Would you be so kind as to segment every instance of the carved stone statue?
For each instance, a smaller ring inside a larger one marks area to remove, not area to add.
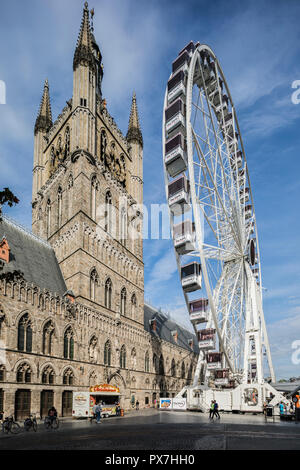
[[[96,337],[93,337],[90,342],[89,349],[89,357],[92,362],[97,362],[98,356],[97,346],[97,342],[98,342]]]

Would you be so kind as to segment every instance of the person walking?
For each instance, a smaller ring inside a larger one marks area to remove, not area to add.
[[[266,418],[267,407],[267,403],[268,402],[264,401],[263,406],[263,413]]]
[[[92,410],[93,416],[92,416],[90,421],[92,422],[94,418],[95,420],[96,418],[96,412],[97,408],[97,404],[96,402],[93,406]]]
[[[121,409],[120,404],[118,401],[116,404],[116,416],[120,416],[121,414]]]
[[[136,410],[139,410],[139,402],[137,399],[136,404]]]
[[[97,424],[101,424],[101,413],[102,409],[100,401],[96,406],[95,410],[96,418],[96,422]]]
[[[284,410],[285,412],[284,408],[284,405],[282,401],[281,400],[279,407],[280,412],[280,416],[284,415]]]
[[[57,417],[57,411],[53,405],[49,410],[48,413],[48,417],[50,418],[51,426]]]
[[[209,413],[209,418],[211,419],[213,418],[214,406],[214,400],[212,400],[211,403]]]
[[[218,404],[215,399],[214,404],[213,417],[216,416],[218,420],[219,418],[220,420],[220,417],[218,409]]]

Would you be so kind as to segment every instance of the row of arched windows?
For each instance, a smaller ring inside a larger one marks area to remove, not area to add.
[[[104,220],[104,225],[105,231],[114,236],[114,217],[112,197],[111,192],[107,191],[105,195]],[[91,203],[90,201],[91,209],[91,218],[96,221],[97,218],[97,206],[99,186],[100,186],[95,174],[91,179]],[[126,247],[127,233],[127,212],[125,207],[120,208],[120,221],[119,238],[121,243]],[[60,228],[62,224],[63,204],[63,191],[61,186],[59,186],[56,197],[57,207],[57,212],[56,217],[57,223],[57,227]],[[51,234],[52,214],[52,202],[49,197],[47,201],[46,214],[47,236],[49,238]],[[73,186],[73,178],[70,174],[68,184],[68,190]]]
[[[57,227],[60,228],[62,224],[63,204],[63,191],[61,186],[58,187],[56,199],[57,205],[57,212],[56,217],[57,223]],[[49,238],[51,234],[52,214],[52,203],[50,198],[48,198],[47,202],[46,213],[46,217],[47,237]],[[68,184],[68,189],[71,189],[73,186],[73,178],[72,174],[69,175]]]
[[[93,301],[97,301],[98,297],[99,283],[99,277],[96,269],[94,267],[90,275],[90,299]],[[104,292],[104,304],[106,308],[111,309],[112,307],[112,282],[110,278],[108,278],[105,283]],[[120,314],[125,316],[127,313],[127,292],[125,287],[122,287],[120,294]],[[132,318],[135,318],[137,303],[136,295],[132,293],[131,300],[131,310],[130,315],[131,313]]]
[[[19,351],[32,352],[32,324],[30,319],[28,313],[26,313],[20,318],[18,325],[18,334],[17,347]],[[55,328],[53,323],[50,319],[44,327],[43,331],[42,342],[42,350],[43,354],[52,355],[53,341],[55,332]],[[74,336],[73,331],[71,327],[68,327],[64,334],[64,342],[63,357],[67,359],[74,359]]]
[[[16,374],[16,383],[32,383],[32,371],[30,365],[25,362],[18,366]],[[48,365],[42,370],[41,377],[41,384],[55,384],[56,380],[54,371],[52,367]],[[73,372],[69,367],[64,371],[63,378],[63,384],[70,385],[74,385],[74,376]],[[4,366],[0,366],[0,382],[3,382],[5,379],[5,370]]]
[[[91,218],[96,221],[98,216],[104,216],[104,228],[110,235],[114,235],[114,211],[112,197],[111,192],[108,190],[105,195],[105,201],[104,214],[97,214],[97,206],[99,186],[100,186],[95,174],[91,179]],[[119,212],[120,217],[119,238],[121,243],[126,247],[127,233],[127,212],[125,207],[122,207]]]
[[[18,330],[18,351],[32,352],[32,324],[27,312],[19,319]],[[43,354],[52,355],[53,349],[53,343],[55,336],[55,325],[50,319],[45,325],[43,329],[42,342],[42,350]],[[74,359],[74,333],[70,325],[64,333],[63,348],[63,357],[70,360]],[[168,376],[170,372],[165,370],[164,359],[162,353],[159,358],[154,352],[152,363],[154,372],[160,375],[165,375],[165,371]],[[104,346],[104,364],[111,366],[112,349],[110,340],[107,340]],[[20,377],[16,381],[25,382],[30,381],[31,373],[25,366],[18,371]],[[126,348],[124,344],[119,351],[119,363],[121,368],[126,368]],[[150,361],[148,350],[145,354],[144,368],[145,372],[150,372]],[[92,357],[96,360],[95,350],[97,343],[97,339],[93,336],[90,342],[90,350],[93,345],[93,352]],[[171,362],[170,375],[176,377],[176,363],[174,357]],[[186,367],[184,361],[181,364],[180,378],[186,378]],[[52,383],[53,378],[49,369],[45,374],[45,383]],[[133,362],[133,368],[136,363],[136,353],[134,348],[131,353],[131,358]],[[126,290],[121,290],[121,298],[126,304]],[[188,378],[192,377],[192,362],[187,372]],[[122,311],[126,313],[125,307],[121,304]],[[0,370],[0,382],[1,380],[1,368]]]
[[[163,355],[161,355],[158,359],[158,357],[154,352],[153,359],[153,368],[156,373],[160,375],[165,375],[165,369]],[[175,359],[173,358],[171,362],[170,374],[172,377],[176,377],[176,371],[177,371]],[[184,361],[181,363],[180,378],[182,379],[186,378],[186,367]],[[192,376],[193,366],[191,362],[189,369],[188,370],[187,378],[190,379]],[[147,366],[146,363],[146,356],[145,358],[145,371],[149,372],[149,360],[147,357]],[[168,371],[166,371],[166,372],[168,376]]]

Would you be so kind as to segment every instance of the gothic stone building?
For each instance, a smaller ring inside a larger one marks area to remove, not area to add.
[[[73,61],[73,95],[54,123],[52,121],[49,85],[46,80],[34,132],[34,155],[32,209],[32,234],[3,215],[0,225],[0,269],[8,275],[0,283],[0,406],[6,414],[13,413],[20,419],[31,412],[44,415],[52,403],[63,416],[72,414],[72,391],[89,391],[89,386],[104,383],[116,385],[121,389],[121,407],[128,409],[135,400],[139,400],[141,407],[151,406],[159,396],[175,396],[182,387],[191,381],[196,365],[198,351],[194,335],[171,321],[164,315],[144,303],[144,280],[142,228],[143,178],[143,140],[139,122],[136,99],[133,95],[127,135],[123,135],[110,115],[102,95],[102,57],[90,23],[88,6],[85,2],[82,21]]]

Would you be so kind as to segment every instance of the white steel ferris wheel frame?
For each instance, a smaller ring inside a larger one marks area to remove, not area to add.
[[[188,164],[185,172],[189,180],[193,220],[195,226],[196,250],[188,255],[200,260],[205,289],[209,305],[209,311],[207,327],[216,329],[219,352],[223,353],[222,367],[230,369],[230,376],[237,383],[264,383],[263,355],[266,355],[272,382],[275,378],[262,306],[262,289],[258,237],[252,193],[248,169],[242,140],[234,105],[224,75],[217,58],[211,49],[206,45],[197,45],[190,59],[185,83],[186,107],[185,121],[186,127],[186,147]],[[247,183],[252,209],[250,220],[254,229],[256,250],[256,264],[259,275],[257,281],[252,270],[248,253],[251,234],[246,224],[245,207],[245,189],[240,188],[237,162],[232,169],[232,154],[237,158],[237,150],[242,151],[242,159],[245,178],[244,187]],[[221,104],[221,119],[216,118],[216,108],[208,98],[208,88],[204,76],[204,64],[203,53],[209,56],[209,60],[213,60],[215,77]],[[240,150],[237,143],[232,146],[226,127],[222,105],[223,101],[223,93],[220,78],[223,83],[231,107],[233,131],[232,140],[237,132],[240,145]],[[208,381],[205,353],[200,350],[199,358],[194,377],[194,386]],[[168,185],[171,181],[165,165],[165,145],[166,141],[165,118],[165,110],[168,104],[168,90],[167,88],[164,103],[162,138],[166,196],[168,201]],[[205,243],[207,229],[216,238],[216,244]],[[205,132],[205,138],[197,133],[197,122],[200,118]],[[212,283],[212,261],[221,268]],[[181,272],[182,256],[178,254],[174,245],[175,254],[179,273]],[[169,209],[171,232],[174,239],[174,214]],[[193,92],[196,89],[201,101],[201,106],[193,101]],[[189,311],[189,295],[183,291],[188,311]],[[256,371],[255,378],[252,381],[251,368],[253,364]],[[196,336],[199,330],[197,325],[193,323]],[[239,198],[243,191],[244,202]]]

